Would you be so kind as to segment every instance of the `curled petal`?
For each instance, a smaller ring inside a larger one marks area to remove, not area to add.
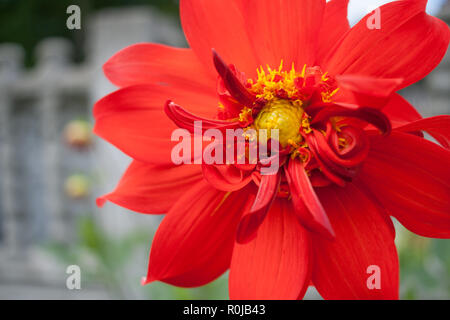
[[[224,82],[222,78],[218,75],[217,88],[217,94],[219,97],[220,102],[224,108],[219,108],[219,116],[218,114],[219,119],[234,119],[238,118],[242,110],[243,105],[230,95],[230,93],[226,87]],[[240,79],[244,82],[245,80]],[[236,71],[236,69],[233,70]]]
[[[374,108],[366,107],[350,107],[346,105],[340,104],[339,105],[329,106],[324,108],[313,118],[312,123],[317,123],[322,121],[327,120],[332,117],[345,117],[356,118],[364,121],[373,125],[381,131],[385,135],[389,134],[391,130],[391,124],[387,116],[379,110]]]
[[[243,171],[232,165],[213,165],[203,164],[202,167],[203,173],[203,177],[214,187],[219,190],[226,191],[236,191],[246,186],[252,179],[250,171],[245,176]]]
[[[334,150],[341,158],[346,159],[352,159],[354,163],[358,163],[363,161],[367,155],[370,145],[367,136],[363,130],[359,128],[350,126],[340,127],[340,132],[338,133],[334,131],[330,134],[330,138],[332,141],[332,146]],[[339,139],[340,137],[344,138],[347,143],[343,148],[339,148]]]
[[[197,91],[182,87],[176,89],[165,86],[145,84],[122,88],[100,99],[94,106],[93,113],[95,121],[94,132],[101,137],[114,145],[132,158],[142,162],[157,164],[172,165],[171,153],[176,143],[171,141],[171,136],[176,127],[164,112],[164,105],[167,101],[168,97],[172,97],[184,105],[190,111],[208,117],[212,116],[210,106],[218,102]]]
[[[347,134],[347,138],[352,140],[351,145],[346,148],[343,152],[346,157],[342,157],[339,150],[338,152],[332,149],[325,137],[322,133],[316,130],[313,130],[314,136],[317,142],[321,156],[338,165],[349,168],[354,167],[358,165],[366,158],[369,151],[369,144],[367,139],[365,139],[365,135],[362,131],[358,133],[348,128],[343,132]],[[338,136],[335,134],[331,136],[337,140]],[[338,142],[334,141],[335,148]]]
[[[333,168],[338,170],[343,168],[339,168],[339,166],[334,166],[334,163],[328,164],[324,162],[320,156],[316,140],[309,135],[307,137],[308,144],[314,157],[318,164],[324,176],[336,184],[340,186],[345,186],[346,180],[350,180],[349,176],[345,170],[339,173],[333,171]],[[328,168],[331,164],[332,168]]]
[[[346,167],[333,160],[333,157],[329,157],[333,152],[330,148],[327,141],[320,139],[321,132],[316,132],[312,135],[308,135],[307,140],[312,152],[324,174],[328,176],[328,169],[335,176],[346,181],[350,181],[356,174],[356,170],[351,166]],[[339,185],[343,185],[343,183],[336,183]],[[326,153],[327,150],[329,154]]]
[[[252,107],[255,100],[255,96],[250,93],[243,85],[240,80],[230,68],[222,59],[214,49],[213,52],[213,59],[215,67],[218,73],[222,79],[226,88],[232,97],[245,106]]]
[[[216,120],[208,119],[201,117],[195,115],[189,112],[180,106],[176,104],[171,101],[167,101],[165,107],[165,112],[170,119],[179,127],[187,130],[193,133],[196,126],[194,122],[201,121],[202,131],[203,132],[209,129],[218,129],[223,130],[235,128],[240,124],[237,122],[233,122],[221,120]]]
[[[302,223],[310,229],[319,233],[330,239],[334,239],[334,232],[326,213],[316,194],[307,174],[301,162],[297,160],[290,160],[286,170],[286,174],[291,192],[292,200],[294,204],[294,209]]]
[[[239,224],[237,232],[237,242],[242,244],[250,241],[255,238],[259,227],[263,222],[265,217],[277,195],[281,179],[281,173],[270,175],[262,175],[258,190],[252,206],[248,212],[244,214]]]

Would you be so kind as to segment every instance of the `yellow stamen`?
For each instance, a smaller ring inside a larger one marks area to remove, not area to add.
[[[239,121],[242,122],[247,122],[251,119],[252,115],[252,109],[247,107],[244,107],[240,113],[239,116]]]
[[[269,101],[279,98],[295,99],[299,94],[299,90],[307,84],[305,80],[307,75],[312,70],[317,73],[316,68],[308,68],[306,64],[303,67],[300,73],[296,71],[294,63],[293,62],[290,71],[283,71],[284,65],[283,59],[277,69],[273,69],[267,65],[265,70],[262,66],[257,69],[257,79],[254,81],[252,80],[248,82],[251,86],[251,91],[255,94],[257,98]],[[321,93],[323,102],[331,102],[333,96],[337,93],[338,89],[332,87],[326,82],[330,80],[327,73],[325,73],[320,76],[320,82],[318,86],[322,85],[322,89]],[[284,95],[286,96],[280,96],[280,94]]]
[[[227,199],[231,194],[233,192],[227,192],[223,197],[222,199],[211,214],[212,217],[221,207]]]

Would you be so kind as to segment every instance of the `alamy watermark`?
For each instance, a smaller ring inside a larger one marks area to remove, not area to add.
[[[368,289],[370,290],[381,289],[381,268],[377,265],[371,265],[367,267],[366,272],[366,273],[371,275],[367,278],[366,284]]]
[[[226,129],[224,134],[220,129],[208,129],[203,132],[202,121],[194,121],[194,134],[187,130],[181,128],[174,130],[171,136],[171,140],[180,142],[174,146],[171,153],[171,159],[173,163],[177,165],[184,164],[206,164],[211,165],[234,164],[240,165],[249,164],[263,164],[260,171],[262,175],[268,175],[276,173],[279,168],[279,129],[273,129],[269,130],[265,129]],[[210,142],[206,147],[202,147],[204,142]]]
[[[366,21],[366,25],[369,30],[380,30],[381,28],[381,9],[379,8],[374,9],[372,12],[368,17]]]
[[[66,280],[66,285],[67,289],[72,290],[80,290],[81,288],[81,268],[77,265],[69,265],[66,270],[66,274],[70,274],[69,275]]]
[[[71,5],[67,7],[66,12],[69,16],[66,21],[66,25],[69,30],[80,30],[81,28],[81,10],[79,6],[77,5]]]

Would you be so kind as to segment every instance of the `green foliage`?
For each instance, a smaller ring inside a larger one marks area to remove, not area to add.
[[[148,250],[154,230],[140,229],[121,236],[108,236],[92,218],[84,217],[77,222],[77,241],[69,244],[55,242],[48,244],[45,248],[56,257],[64,265],[76,264],[80,266],[83,271],[83,284],[102,284],[114,298],[130,298],[127,293],[131,291],[137,292],[142,297],[153,299],[223,299],[228,298],[227,287],[227,275],[223,276],[209,285],[191,289],[179,288],[158,282],[142,287],[137,276],[129,280],[126,275],[128,267],[132,264],[136,253]],[[145,265],[141,268],[145,271]]]
[[[83,278],[86,284],[91,282],[103,284],[111,293],[119,298],[126,298],[122,291],[123,285],[120,280],[126,264],[132,256],[136,249],[140,248],[143,244],[148,242],[149,238],[148,233],[143,230],[138,230],[121,237],[109,237],[91,217],[82,217],[77,224],[77,240],[70,244],[55,242],[49,243],[45,247],[49,252],[54,254],[63,265],[77,264],[83,269]]]
[[[421,237],[410,232],[399,225],[397,227],[397,244],[400,262],[400,293],[402,299],[450,299],[450,258],[449,241],[442,239],[433,239]]]

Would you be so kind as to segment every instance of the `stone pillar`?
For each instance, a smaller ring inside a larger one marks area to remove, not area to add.
[[[1,238],[0,245],[1,251],[8,256],[18,252],[19,242],[19,221],[15,215],[16,207],[15,199],[14,195],[15,183],[12,170],[13,166],[12,152],[14,147],[12,143],[11,130],[11,117],[12,101],[11,90],[18,79],[22,71],[24,54],[23,50],[20,46],[13,44],[2,44],[0,47],[0,226],[1,230],[0,234]]]
[[[64,211],[61,194],[62,180],[60,172],[60,145],[61,135],[58,128],[59,116],[61,112],[60,87],[62,80],[67,74],[68,67],[70,62],[71,46],[67,40],[58,38],[51,38],[45,40],[40,43],[36,50],[37,58],[36,81],[40,83],[39,89],[36,93],[38,103],[37,107],[41,120],[41,131],[43,142],[43,169],[45,178],[44,202],[47,209],[48,223],[48,231],[51,239],[61,241],[65,238],[67,226],[63,215]]]

